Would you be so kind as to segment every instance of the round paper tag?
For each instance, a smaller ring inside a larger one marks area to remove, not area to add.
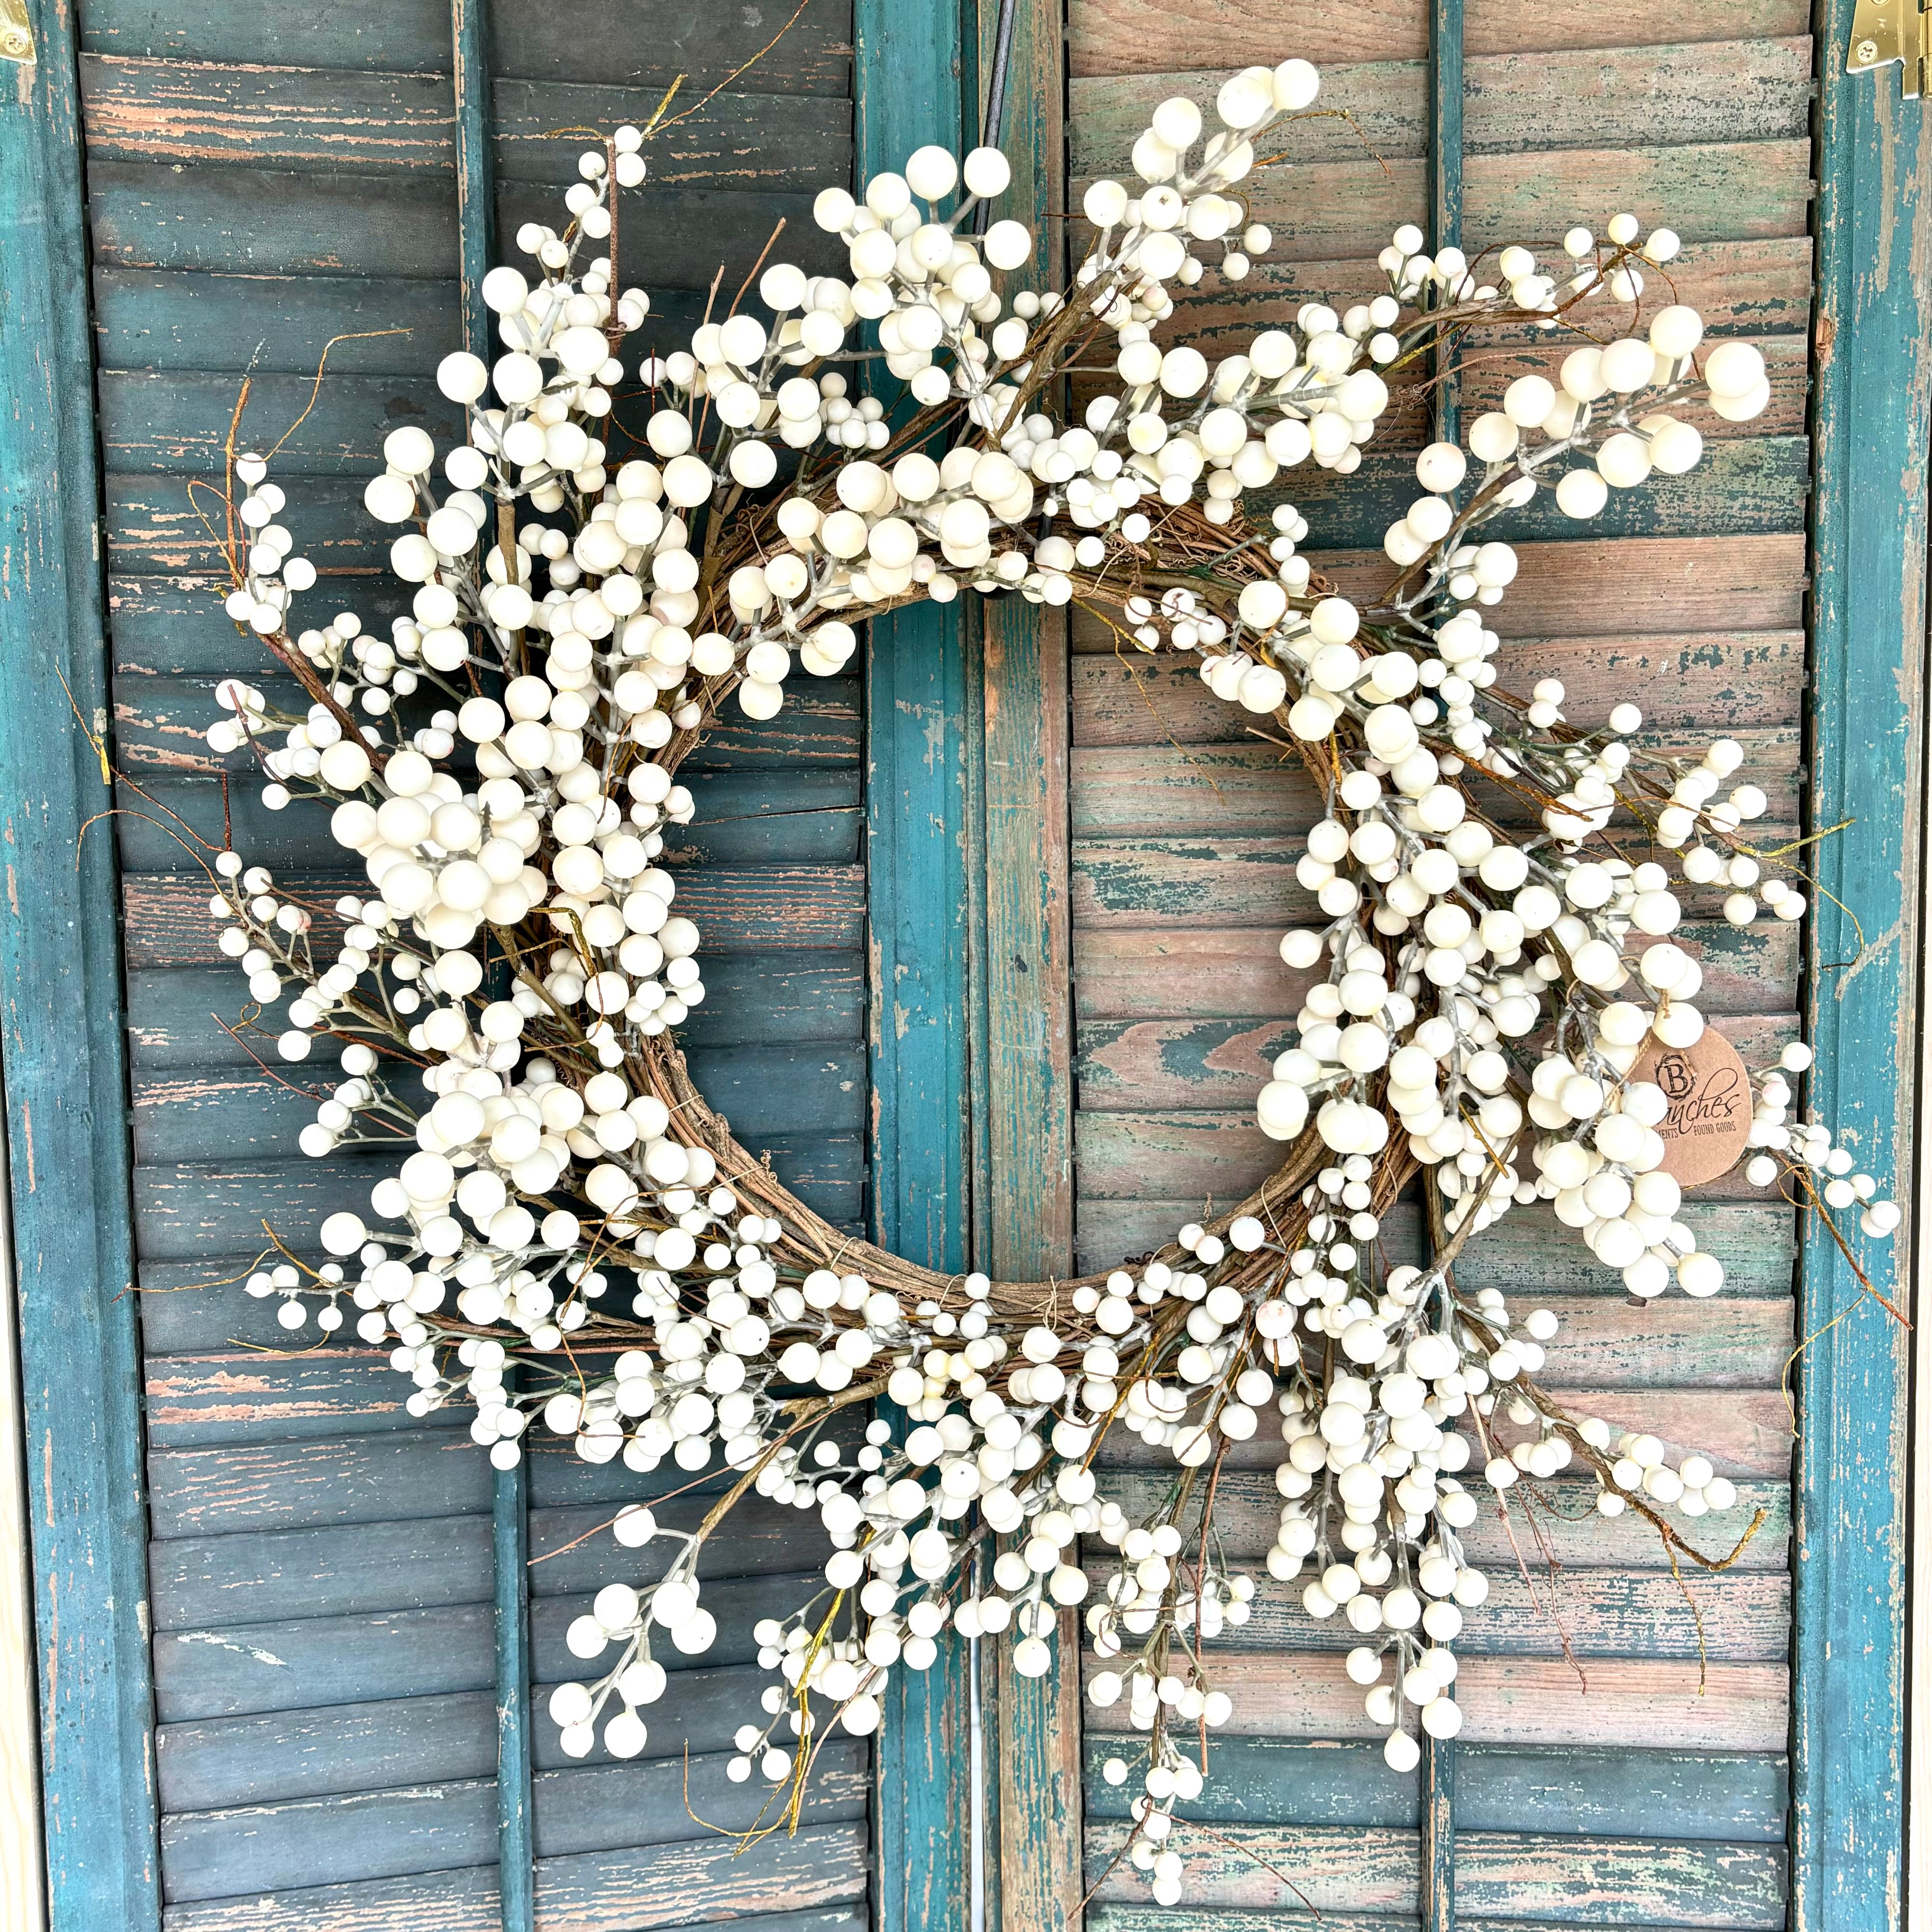
[[[1657,1084],[1669,1101],[1669,1113],[1658,1130],[1666,1144],[1661,1168],[1686,1190],[1706,1184],[1727,1172],[1747,1151],[1753,1112],[1748,1072],[1737,1051],[1724,1035],[1708,1026],[1699,1040],[1688,1048],[1668,1048],[1653,1041],[1632,1068],[1631,1078]]]

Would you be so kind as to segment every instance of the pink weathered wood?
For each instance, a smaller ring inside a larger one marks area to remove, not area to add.
[[[1653,1433],[1660,1440],[1673,1462],[1692,1453],[1706,1455],[1718,1472],[1731,1477],[1789,1478],[1794,1445],[1785,1397],[1776,1388],[1710,1390],[1680,1386],[1603,1389],[1567,1382],[1560,1374],[1544,1374],[1538,1381],[1558,1400],[1580,1415],[1599,1416],[1618,1432],[1628,1430]],[[1259,1436],[1229,1447],[1222,1462],[1222,1468],[1272,1472],[1283,1458],[1282,1444]],[[1157,1469],[1173,1468],[1171,1450],[1150,1449],[1135,1437],[1124,1436],[1109,1444],[1110,1456],[1121,1466]],[[1495,1435],[1506,1444],[1521,1432],[1504,1420],[1496,1424]],[[1712,1542],[1729,1546],[1728,1523],[1712,1533]],[[1739,1534],[1748,1525],[1748,1516],[1734,1526]]]
[[[1813,47],[1809,35],[1772,39],[1690,43],[1642,50],[1558,49],[1533,53],[1475,54],[1465,62],[1462,136],[1467,154],[1791,138],[1804,134],[1812,88]],[[1318,112],[1288,117],[1269,128],[1264,152],[1271,170],[1323,160],[1425,158],[1430,144],[1427,74],[1424,62],[1382,59],[1323,66]],[[1224,74],[1213,70],[1076,77],[1071,88],[1076,174],[1121,171],[1129,166],[1132,143],[1160,100],[1177,94],[1209,110]]]
[[[1546,1746],[1584,1744],[1652,1746],[1666,1736],[1677,1748],[1702,1751],[1780,1750],[1788,1723],[1788,1670],[1782,1662],[1699,1664],[1696,1659],[1597,1659],[1579,1668],[1555,1654],[1546,1658],[1466,1657],[1457,1676],[1456,1698],[1466,1712],[1468,1734],[1489,1743]],[[1226,1730],[1229,1735],[1375,1738],[1384,1734],[1364,1710],[1362,1690],[1346,1676],[1342,1656],[1331,1653],[1240,1650],[1230,1644],[1219,1649],[1216,1668],[1241,1690]],[[1118,1734],[1130,1731],[1125,1703],[1090,1710],[1088,1724],[1097,1733]],[[1090,1656],[1085,1662],[1089,1678],[1105,1665]]]
[[[1808,236],[1690,242],[1670,266],[1670,287],[1676,298],[1698,308],[1714,331],[1750,335],[1769,353],[1775,344],[1781,368],[1790,360],[1789,347],[1775,331],[1802,331],[1811,297],[1812,246]],[[1174,340],[1194,342],[1206,352],[1236,350],[1262,328],[1292,324],[1296,309],[1306,301],[1368,300],[1383,290],[1372,248],[1366,255],[1336,261],[1262,260],[1244,284],[1204,285],[1176,306],[1174,319],[1165,329]],[[1730,433],[1714,422],[1708,426],[1713,434]],[[1790,376],[1779,378],[1788,391]]]
[[[1322,815],[1323,802],[1304,767],[1269,734],[1241,742],[1080,748],[1072,755],[1077,807],[1072,826],[1076,838],[1133,835],[1166,837],[1266,832],[1310,824]],[[1762,824],[1793,836],[1797,822],[1799,740],[1795,727],[1735,727],[1726,734],[1743,746],[1749,770],[1770,801]],[[1702,731],[1644,733],[1637,741],[1646,750],[1666,755],[1699,757],[1712,734],[1708,725]],[[1531,815],[1499,792],[1484,796],[1498,828],[1529,827]],[[1204,687],[1196,686],[1224,730],[1260,724],[1231,712]],[[1568,714],[1579,723],[1592,719],[1599,707],[1572,705]],[[1176,706],[1184,724],[1192,704]]]
[[[1154,0],[1080,0],[1069,10],[1072,69],[1076,76],[1238,68],[1255,62],[1274,64],[1290,52],[1323,64],[1355,60],[1420,59],[1426,52],[1427,14],[1420,0],[1370,0],[1342,10],[1298,0],[1287,6],[1264,4],[1264,0],[1184,0],[1174,6]],[[1693,40],[1720,40],[1804,34],[1811,17],[1804,0],[1711,0],[1693,11],[1666,0],[1624,0],[1600,7],[1587,0],[1479,0],[1468,8],[1465,44],[1472,55],[1593,47],[1636,47]]]
[[[1671,1557],[1652,1526],[1632,1512],[1605,1519],[1594,1508],[1594,1483],[1578,1479],[1554,1487],[1543,1502],[1519,1489],[1504,1513],[1491,1497],[1461,1538],[1471,1560],[1496,1574],[1526,1569],[1541,1588],[1554,1562],[1560,1570],[1670,1574]],[[1686,1538],[1700,1553],[1716,1560],[1736,1554],[1727,1574],[1788,1574],[1790,1496],[1781,1480],[1747,1477],[1738,1479],[1738,1504],[1721,1518],[1707,1516],[1686,1529]],[[1281,1501],[1270,1469],[1224,1469],[1216,1498],[1217,1514],[1232,1556],[1244,1563],[1258,1564],[1276,1534]],[[1112,1471],[1109,1484],[1125,1507],[1144,1498],[1150,1508],[1166,1479],[1159,1467],[1130,1466],[1108,1442],[1100,1460]],[[1679,1555],[1678,1569],[1694,1582],[1706,1572]],[[1766,1512],[1765,1522],[1739,1548],[1760,1507]]]
[[[1802,628],[1805,572],[1804,538],[1793,532],[1723,538],[1590,538],[1519,544],[1520,576],[1490,617],[1490,626],[1506,639],[1571,634],[1646,636],[1668,631],[1702,633]],[[1388,580],[1390,566],[1379,551],[1333,550],[1310,554],[1313,566],[1346,595],[1372,598]]]
[[[1510,641],[1508,662],[1513,686],[1526,688],[1539,678],[1555,676],[1566,685],[1566,712],[1579,722],[1590,722],[1639,691],[1649,729],[1689,741],[1720,718],[1725,729],[1790,732],[1800,700],[1804,661],[1802,632],[1780,630],[1652,636],[1528,637]],[[1073,668],[1073,739],[1076,752],[1112,746],[1165,750],[1198,744],[1240,744],[1258,750],[1265,722],[1228,706],[1202,686],[1193,665],[1148,656],[1120,646],[1108,634],[1088,633]],[[1283,745],[1276,744],[1276,761],[1290,768]]]
[[[1084,1110],[1089,1114],[1156,1113],[1175,1110],[1244,1109],[1252,1105],[1290,1028],[1278,1016],[1246,1027],[1191,1018],[1142,1020],[1122,1028],[1094,1028],[1081,1058]],[[1769,1064],[1782,1042],[1797,1036],[1796,1016],[1720,1016],[1713,1024],[1755,1066]],[[1758,1191],[1747,1186],[1742,1192],[1719,1177],[1699,1198],[1758,1198]],[[1087,1154],[1088,1176],[1096,1183],[1114,1178],[1095,1165],[1094,1149]],[[1150,1172],[1145,1182],[1159,1186],[1164,1175]],[[1257,1143],[1252,1150],[1264,1160],[1271,1157]]]
[[[1782,1572],[1733,1570],[1708,1576],[1688,1565],[1682,1579],[1662,1570],[1564,1568],[1553,1574],[1533,1563],[1525,1567],[1502,1564],[1490,1571],[1490,1593],[1478,1616],[1469,1618],[1456,1644],[1460,1657],[1504,1654],[1546,1658],[1565,1653],[1588,1660],[1652,1654],[1695,1658],[1700,1636],[1708,1656],[1731,1661],[1783,1662],[1790,1646],[1790,1582]],[[1292,1589],[1258,1592],[1252,1619],[1239,1634],[1243,1650],[1345,1652],[1360,1640],[1341,1618],[1318,1622],[1307,1616]],[[1094,1587],[1104,1588],[1108,1570],[1090,1565]]]
[[[1082,1021],[1165,1019],[1180,1007],[1193,1018],[1292,1016],[1298,1008],[1308,978],[1283,964],[1274,932],[1261,926],[1202,929],[1156,927],[1084,929],[1076,938],[1075,964],[1078,1016]],[[1704,962],[1704,1010],[1714,1015],[1760,1008],[1774,989],[1783,989],[1787,1007],[1796,995],[1796,935],[1788,922],[1778,922],[1738,934],[1705,927],[1681,927],[1672,940]]]
[[[1222,1919],[1217,1907],[1293,1907],[1304,1919],[1310,1910],[1322,1912],[1323,1926],[1333,1925],[1336,1912],[1414,1915],[1419,1871],[1419,1845],[1414,1832],[1328,1826],[1260,1827],[1216,1824],[1211,1839],[1204,1833],[1176,1834],[1186,1867],[1187,1911],[1208,1928],[1228,1924],[1234,1932],[1249,1932],[1239,1918]],[[1096,1900],[1146,1905],[1147,1881],[1124,1862],[1112,1864],[1125,1843],[1126,1826],[1110,1822],[1090,1826],[1087,1835],[1089,1882],[1099,1880]],[[1339,1922],[1353,1929],[1390,1922],[1346,1919]],[[1184,1926],[1186,1919],[1166,1919],[1166,1925]]]
[[[1778,1381],[1793,1343],[1790,1213],[1726,1182],[1691,1204],[1701,1239],[1736,1263],[1734,1286],[1717,1303],[1633,1305],[1538,1214],[1499,1238],[1468,1274],[1564,1317],[1542,1378],[1583,1412],[1661,1434],[1676,1455],[1700,1448],[1741,1482],[1740,1508],[1684,1526],[1700,1549],[1724,1555],[1762,1499],[1773,1517],[1721,1576],[1682,1564],[1708,1660],[1700,1693],[1696,1622],[1656,1535],[1636,1516],[1538,1522],[1521,1498],[1504,1519],[1489,1498],[1465,1544],[1492,1576],[1492,1605],[1470,1618],[1459,1692],[1472,1741],[1779,1751],[1785,1740],[1790,1419]],[[1246,1112],[1304,992],[1272,942],[1310,908],[1291,879],[1300,824],[1319,804],[1298,768],[1178,668],[1162,670],[1079,613],[1073,620],[1073,907],[1082,1110],[1077,1123],[1080,1248],[1088,1265],[1155,1245],[1205,1204],[1234,1198],[1277,1156]],[[1654,0],[1469,0],[1466,238],[1550,242],[1575,219],[1597,227],[1624,208],[1690,236],[1668,290],[1765,352],[1774,394],[1753,436],[1802,435],[1808,406],[1810,158],[1804,114],[1811,52],[1802,0],[1726,0],[1690,14]],[[1181,307],[1167,332],[1224,354],[1312,298],[1362,299],[1379,288],[1372,260],[1394,220],[1419,216],[1425,192],[1418,68],[1424,20],[1410,10],[1076,0],[1071,14],[1076,177],[1109,170],[1134,115],[1171,90],[1201,97],[1210,69],[1304,52],[1332,68],[1324,104],[1346,104],[1380,158],[1348,150],[1348,124],[1308,122],[1281,137],[1292,162],[1257,181],[1255,206],[1279,244],[1240,287],[1210,286]],[[1756,452],[1712,422],[1747,488],[1762,466],[1759,535],[1606,539],[1587,531],[1520,547],[1522,573],[1492,620],[1506,638],[1504,684],[1562,677],[1580,723],[1634,698],[1660,745],[1676,750],[1735,735],[1775,800],[1766,831],[1796,821],[1806,580],[1797,512],[1769,482],[1792,446]],[[1462,1834],[1465,1918],[1768,1924],[1779,1875],[1772,1851]],[[1190,1868],[1188,1908],[1148,1917],[1149,1932],[1198,1921],[1242,1931],[1300,1900],[1249,1849],[1304,1880],[1345,1872],[1323,1909],[1412,1913],[1414,1899],[1316,1834],[1226,1827],[1234,1843],[1180,1843]],[[1309,1624],[1289,1591],[1221,1660],[1259,1730],[1372,1736],[1336,1656],[1353,1633]],[[1735,933],[1707,926],[1684,936],[1706,956],[1706,1006],[1760,1061],[1792,1029],[1796,934],[1787,926]],[[1256,1441],[1223,1463],[1223,1532],[1253,1560],[1274,1534],[1277,1444]],[[1465,408],[1492,406],[1507,382],[1550,359],[1546,339],[1492,343],[1463,375]],[[1392,572],[1378,552],[1317,549],[1311,560],[1346,594],[1370,602]],[[1120,1438],[1104,1451],[1120,1480],[1160,1484],[1169,1457]],[[1377,447],[1410,448],[1424,433],[1418,399],[1397,394]],[[1333,479],[1310,477],[1301,492],[1319,546]],[[1148,1912],[1141,1881],[1116,1872],[1098,1894]],[[1102,1826],[1088,1834],[1094,1876],[1120,1841]],[[1562,1659],[1566,1629],[1587,1679]]]

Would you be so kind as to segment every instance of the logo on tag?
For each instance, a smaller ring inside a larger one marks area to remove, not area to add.
[[[1735,1047],[1720,1034],[1709,1027],[1690,1048],[1679,1048],[1652,1043],[1632,1069],[1631,1078],[1652,1082],[1660,1088],[1669,1103],[1669,1112],[1658,1128],[1666,1148],[1660,1168],[1688,1190],[1716,1179],[1733,1167],[1748,1148],[1753,1106],[1748,1072]]]

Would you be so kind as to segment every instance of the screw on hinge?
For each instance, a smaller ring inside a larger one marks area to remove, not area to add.
[[[1932,56],[1932,18],[1924,11],[1924,0],[1856,0],[1846,57],[1847,72],[1857,73],[1898,62],[1902,68],[1902,92],[1906,98],[1916,98],[1925,90],[1928,56]]]

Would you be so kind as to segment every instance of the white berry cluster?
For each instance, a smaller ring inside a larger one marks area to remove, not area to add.
[[[698,1560],[742,1496],[818,1514],[832,1547],[816,1594],[754,1633],[771,1684],[738,1734],[733,1776],[802,1781],[825,1738],[877,1729],[892,1672],[930,1668],[944,1632],[1007,1641],[1020,1673],[1049,1670],[1064,1615],[1076,1611],[1100,1664],[1090,1691],[1145,1738],[1130,1856],[1163,1904],[1179,1896],[1176,1809],[1202,1789],[1198,1740],[1233,1710],[1210,1642],[1250,1618],[1258,1580],[1228,1564],[1214,1521],[1216,1472],[1232,1449],[1280,1434],[1281,1516],[1266,1575],[1360,1637],[1347,1664],[1399,1768],[1460,1726],[1454,1642],[1489,1591],[1462,1534],[1520,1483],[1580,1479],[1606,1514],[1638,1509],[1688,1557],[1677,1526],[1736,1500],[1709,1460],[1568,1412],[1538,1381],[1557,1321],[1457,1284],[1456,1256],[1511,1207],[1544,1199],[1636,1295],[1714,1292],[1724,1271],[1684,1224],[1646,1053],[1697,1046],[1701,968],[1676,940],[1684,887],[1712,888],[1732,922],[1803,914],[1802,875],[1748,836],[1769,808],[1723,739],[1692,762],[1648,748],[1635,704],[1573,722],[1555,680],[1514,694],[1486,618],[1519,568],[1492,523],[1546,488],[1569,517],[1700,460],[1694,409],[1744,421],[1766,404],[1762,362],[1676,304],[1634,322],[1669,231],[1572,232],[1552,272],[1520,247],[1473,260],[1400,230],[1382,258],[1386,292],[1341,310],[1316,302],[1218,362],[1160,335],[1208,268],[1238,281],[1271,242],[1242,196],[1263,130],[1316,98],[1314,70],[1295,60],[1228,82],[1212,135],[1190,103],[1166,101],[1132,151],[1137,181],[1089,188],[1090,244],[1065,291],[1038,286],[1032,230],[986,214],[1010,185],[1001,156],[928,149],[814,212],[848,249],[847,277],[765,268],[758,308],[706,318],[686,350],[626,360],[650,303],[618,273],[610,196],[645,176],[638,130],[585,153],[561,230],[532,224],[483,286],[501,352],[447,357],[438,380],[466,413],[455,447],[399,429],[364,494],[411,604],[383,639],[346,611],[304,628],[295,604],[316,586],[260,457],[241,458],[229,614],[303,689],[296,711],[230,678],[210,745],[254,760],[269,807],[318,801],[368,886],[316,904],[230,850],[211,854],[212,916],[283,1060],[339,1054],[302,1148],[391,1147],[395,1170],[323,1223],[319,1263],[285,1256],[250,1280],[290,1329],[345,1324],[412,1380],[412,1414],[460,1402],[498,1466],[514,1466],[537,1426],[589,1461],[715,1475],[703,1521],[675,1530],[634,1504],[611,1526],[620,1545],[664,1554],[657,1581],[606,1586],[568,1636],[590,1674],[551,1694],[566,1754],[638,1754],[671,1651],[700,1655],[717,1636]],[[1203,681],[1303,760],[1324,801],[1295,871],[1317,914],[1282,942],[1307,990],[1257,1112],[1285,1165],[1250,1202],[1106,1276],[1030,1286],[934,1275],[839,1234],[790,1197],[692,1088],[676,1035],[707,989],[664,847],[694,810],[679,765],[728,701],[770,718],[793,674],[838,672],[866,614],[969,588],[1097,612],[1133,650],[1194,654]],[[1314,574],[1286,474],[1308,465],[1348,474],[1423,358],[1478,330],[1526,326],[1576,338],[1554,381],[1523,375],[1458,443],[1422,452],[1415,498],[1386,534],[1387,590],[1358,604]],[[1882,1238],[1899,1215],[1823,1126],[1794,1113],[1801,1045],[1753,1079],[1747,1176]],[[1130,1432],[1172,1466],[1160,1501],[1136,1513],[1105,1493],[1094,1464],[1112,1432]],[[1430,1206],[1431,1259],[1390,1265],[1388,1216],[1418,1190]],[[1053,401],[1073,368],[1113,373],[1075,422]]]

